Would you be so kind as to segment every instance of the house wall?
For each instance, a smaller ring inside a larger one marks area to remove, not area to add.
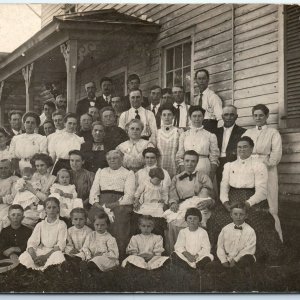
[[[142,83],[141,87],[145,92],[152,84],[160,84],[164,86],[162,73],[163,47],[191,36],[193,47],[192,69],[207,68],[211,75],[210,82],[211,88],[218,93],[225,103],[232,103],[238,107],[238,124],[245,127],[253,126],[251,114],[251,109],[255,104],[262,103],[266,104],[270,110],[269,124],[274,127],[278,127],[279,121],[279,108],[283,101],[283,80],[280,64],[283,54],[279,48],[284,36],[279,36],[281,25],[278,5],[258,4],[210,4],[200,5],[182,4],[178,5],[166,4],[142,4],[138,5],[118,4],[78,4],[77,11],[83,11],[114,8],[120,12],[141,17],[146,15],[148,20],[158,21],[161,26],[161,30],[156,40],[151,47],[151,58],[148,64],[143,59],[137,58],[133,54],[127,53],[110,61],[78,75],[77,95],[78,99],[84,95],[83,83],[90,79],[90,75],[99,85],[99,78],[119,67],[127,66],[128,74],[135,73],[140,75]],[[285,223],[293,224],[299,219],[297,206],[300,200],[300,133],[293,132],[287,133],[282,133],[284,151],[282,161],[279,166],[280,198],[280,214]],[[52,14],[60,12],[58,5],[44,5],[42,25],[47,24],[51,19]]]

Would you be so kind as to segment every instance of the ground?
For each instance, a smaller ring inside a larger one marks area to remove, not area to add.
[[[79,270],[73,269],[69,267],[62,268],[54,266],[50,267],[44,272],[28,270],[24,267],[20,265],[15,269],[8,272],[0,274],[0,292],[5,293],[13,292],[22,293],[26,293],[30,292],[37,293],[72,293],[76,292],[89,293],[102,293],[106,292],[121,293],[125,292],[170,293],[229,292],[300,292],[300,258],[299,253],[300,233],[289,229],[289,237],[284,244],[287,250],[285,258],[281,266],[271,266],[267,267],[261,264],[256,264],[253,268],[250,273],[219,274],[215,277],[211,277],[204,273],[202,274],[196,271],[188,271],[175,266],[169,265],[164,270],[144,271],[137,273],[121,268],[105,273],[99,274],[91,274],[90,279],[86,276],[81,276]]]

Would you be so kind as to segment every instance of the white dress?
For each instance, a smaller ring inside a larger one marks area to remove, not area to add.
[[[125,267],[128,262],[136,266],[141,268],[150,270],[160,268],[169,257],[160,255],[164,252],[163,243],[163,239],[160,235],[156,235],[151,233],[150,235],[146,235],[140,234],[133,236],[132,237],[126,249],[126,253],[130,254],[122,263],[122,267]],[[142,254],[147,254],[145,253],[155,255],[147,263],[146,260],[138,255]]]
[[[44,271],[48,266],[60,264],[65,261],[65,259],[62,251],[64,251],[66,245],[67,235],[67,228],[66,224],[62,221],[58,219],[54,222],[50,223],[45,219],[36,225],[31,236],[28,241],[27,246],[27,250],[20,255],[19,260],[21,264],[31,269]],[[36,252],[36,256],[44,255],[50,252],[56,245],[61,250],[53,252],[47,260],[45,265],[40,267],[35,264],[31,256],[28,251],[29,248],[33,248]]]
[[[198,128],[191,127],[190,129],[184,132],[180,136],[179,143],[179,147],[178,151],[176,155],[176,160],[179,165],[183,165],[183,159],[185,151],[189,150],[193,150],[197,152],[199,156],[199,160],[198,164],[196,168],[197,171],[201,171],[209,176],[211,168],[211,164],[218,165],[218,159],[220,155],[220,152],[218,148],[217,140],[216,135],[209,132],[202,127]]]
[[[124,142],[119,145],[118,145],[116,149],[121,151],[124,155],[123,161],[123,165],[126,169],[131,170],[135,172],[142,168],[145,164],[144,159],[142,154],[143,150],[144,150],[149,147],[154,147],[154,145],[150,142],[146,140],[142,139],[141,139],[134,143],[133,142],[129,140]]]
[[[207,232],[203,228],[198,227],[197,231],[191,231],[187,228],[180,230],[177,240],[174,247],[176,254],[189,265],[193,268],[196,268],[196,263],[203,259],[205,257],[209,257],[212,261],[214,256],[210,253],[211,247]],[[193,255],[197,255],[196,262],[189,262],[187,258],[181,253],[187,251]]]
[[[101,271],[108,271],[114,268],[119,265],[119,253],[117,244],[115,239],[110,233],[106,232],[102,234],[92,231],[87,237],[81,251],[77,256],[81,257],[84,260],[91,261],[95,263]]]
[[[17,135],[12,138],[10,146],[10,150],[11,158],[15,158],[20,159],[19,166],[21,172],[24,167],[32,167],[30,163],[30,159],[32,158],[34,154],[39,153],[47,153],[47,139],[46,137],[36,133],[30,134],[25,133],[23,134]]]
[[[58,199],[60,202],[60,216],[63,217],[70,218],[70,213],[73,208],[79,207],[83,208],[83,204],[82,199],[78,198],[77,199],[77,194],[75,186],[70,184],[66,186],[62,185],[58,183],[54,183],[50,189],[50,197],[54,197]],[[59,193],[55,193],[56,189],[59,189],[68,194],[72,194],[72,198],[70,198],[64,197],[59,195]]]
[[[282,152],[282,142],[280,134],[276,129],[268,127],[267,125],[263,125],[261,131],[256,127],[247,130],[242,136],[249,136],[254,142],[254,147],[252,156],[256,158],[267,166],[268,172],[268,187],[267,198],[269,206],[270,211],[275,221],[275,227],[282,241],[283,239],[282,232],[280,222],[278,215],[278,179],[277,166],[281,160]]]

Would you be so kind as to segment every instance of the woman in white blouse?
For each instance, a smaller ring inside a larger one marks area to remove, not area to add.
[[[205,110],[198,106],[191,106],[189,109],[189,114],[192,126],[185,132],[180,135],[179,142],[179,147],[178,151],[176,155],[176,160],[179,166],[180,173],[184,169],[183,165],[183,161],[184,153],[188,150],[193,150],[197,152],[199,156],[198,164],[196,170],[202,172],[207,175],[213,180],[215,176],[215,174],[218,164],[218,160],[220,153],[218,147],[216,135],[211,133],[204,129],[202,124],[204,117]]]
[[[268,127],[267,122],[269,115],[269,110],[264,104],[259,104],[254,106],[252,110],[252,115],[256,125],[255,127],[247,130],[242,136],[249,136],[254,142],[254,147],[252,155],[254,157],[265,164],[267,168],[268,172],[268,185],[267,198],[269,205],[270,212],[275,220],[275,226],[281,240],[283,240],[282,232],[280,222],[278,215],[278,181],[277,166],[281,160],[282,152],[282,142],[280,134],[275,128]]]
[[[47,138],[39,134],[35,133],[35,129],[39,127],[40,123],[40,119],[38,115],[34,112],[27,112],[23,117],[23,121],[25,130],[25,134],[16,135],[12,138],[10,146],[10,152],[12,159],[13,167],[17,173],[25,167],[32,167],[30,161],[34,154],[39,153],[47,153]]]
[[[135,177],[133,172],[126,169],[122,166],[123,154],[118,150],[110,150],[106,156],[109,167],[101,169],[98,169],[90,192],[90,199],[89,201],[92,206],[89,212],[89,220],[93,223],[95,215],[99,212],[105,210],[114,220],[110,227],[111,234],[116,238],[121,258],[125,258],[125,251],[130,238],[130,218],[132,211],[133,198],[135,190]]]
[[[69,153],[72,150],[80,150],[81,146],[84,142],[84,138],[77,135],[76,134],[77,125],[78,121],[77,119],[77,115],[73,113],[68,113],[64,119],[65,129],[62,133],[55,136],[51,139],[51,147],[48,148],[49,154],[55,164],[52,173],[55,177],[58,171],[63,168],[70,170],[70,166]]]
[[[273,263],[282,253],[282,245],[274,225],[274,220],[268,210],[267,193],[268,172],[266,166],[261,162],[251,156],[254,145],[252,138],[245,136],[239,139],[237,146],[237,151],[238,159],[233,162],[225,163],[220,192],[220,199],[223,205],[216,208],[208,222],[208,230],[212,244],[216,245],[218,236],[223,227],[232,222],[230,215],[231,206],[236,203],[245,203],[247,208],[247,223],[255,230],[257,237],[257,253],[256,257],[259,259],[268,259],[268,261]]]
[[[146,140],[141,138],[141,135],[144,128],[144,124],[138,119],[132,119],[126,126],[126,130],[128,133],[129,140],[122,143],[115,148],[119,150],[124,154],[123,165],[124,167],[135,172],[144,167],[145,162],[142,154],[144,149],[155,146],[152,143]]]

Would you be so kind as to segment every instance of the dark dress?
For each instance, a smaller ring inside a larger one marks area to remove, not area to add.
[[[129,139],[127,134],[122,128],[115,126],[108,126],[110,127],[105,127],[105,132],[104,143],[106,151],[114,150],[120,144],[128,140]]]

